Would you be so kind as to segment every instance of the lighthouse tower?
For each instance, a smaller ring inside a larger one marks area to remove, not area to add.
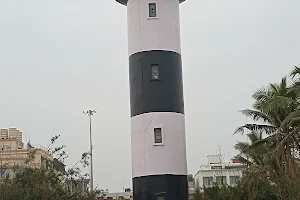
[[[128,36],[129,69],[130,91],[131,117],[131,135],[133,192],[134,200],[188,200],[188,194],[185,125],[182,71],[180,32],[179,5],[185,0],[116,0],[120,3],[127,6]]]

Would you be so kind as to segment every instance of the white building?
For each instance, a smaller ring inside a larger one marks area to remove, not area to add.
[[[98,197],[99,200],[133,200],[133,192],[128,188],[126,188],[124,192],[110,193],[104,193],[104,196],[103,194]]]
[[[199,188],[201,192],[204,187],[210,187],[216,184],[219,185],[224,185],[235,186],[242,176],[243,172],[246,168],[247,166],[241,163],[237,160],[231,160],[231,162],[227,163],[222,162],[222,155],[209,155],[208,158],[208,164],[202,165],[201,164],[200,169],[196,174],[194,178],[195,180],[195,188]]]

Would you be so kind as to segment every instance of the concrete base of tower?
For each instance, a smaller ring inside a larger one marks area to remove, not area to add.
[[[167,174],[165,175],[154,175],[141,177],[137,177],[133,178],[133,194],[134,200],[155,200],[159,199],[170,200],[188,200],[188,190],[187,175],[171,175]],[[165,198],[158,198],[163,197]]]

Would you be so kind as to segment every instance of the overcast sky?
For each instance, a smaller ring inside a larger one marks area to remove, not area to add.
[[[47,145],[53,135],[62,134],[58,144],[66,144],[70,157],[66,160],[69,167],[80,159],[81,153],[89,150],[88,117],[83,114],[82,110],[93,109],[98,112],[93,118],[94,162],[95,186],[98,182],[100,188],[107,188],[111,191],[121,191],[123,187],[131,187],[130,119],[129,98],[129,76],[128,72],[126,7],[120,5],[113,0],[25,0],[0,0],[0,128],[16,127],[24,133],[24,141],[30,141],[34,144]],[[271,82],[277,82],[283,76],[289,73],[294,65],[300,65],[300,0],[277,1],[273,0],[187,0],[181,7],[181,33],[185,106],[188,167],[189,173],[195,174],[200,165],[207,162],[206,155],[217,153],[220,146],[227,162],[235,153],[233,146],[242,136],[232,135],[236,127],[246,122],[246,118],[237,111],[252,106],[251,94],[257,89]]]

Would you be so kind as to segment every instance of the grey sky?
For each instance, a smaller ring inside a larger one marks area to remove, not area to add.
[[[66,144],[69,157],[67,164],[72,166],[80,157],[81,153],[88,150],[88,119],[81,111],[94,108],[98,113],[93,117],[95,184],[99,183],[99,188],[107,188],[111,191],[121,191],[123,186],[131,186],[130,124],[126,8],[118,4],[113,0],[92,0],[86,1],[72,0],[53,0],[49,1],[31,0],[24,1],[16,0],[0,0],[0,128],[16,127],[23,131],[27,141],[31,140],[34,144],[46,145],[53,134],[62,134],[60,144]],[[201,163],[206,163],[206,155],[216,153],[219,144],[227,160],[234,154],[233,146],[237,140],[244,137],[231,135],[236,127],[247,120],[236,111],[252,106],[251,94],[254,90],[269,83],[278,81],[296,65],[300,64],[300,11],[300,1],[296,0],[279,1],[271,0],[233,0],[221,1],[187,0],[181,7],[181,34],[183,65],[188,163],[189,172],[194,174]]]

